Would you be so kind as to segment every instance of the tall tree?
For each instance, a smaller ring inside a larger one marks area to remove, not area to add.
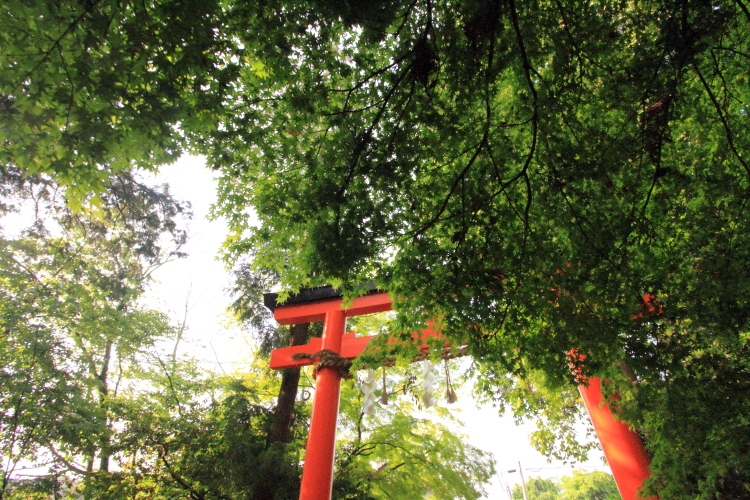
[[[622,397],[619,414],[642,431],[653,455],[651,486],[670,498],[735,494],[750,487],[742,471],[749,458],[746,446],[724,438],[727,424],[734,435],[750,435],[746,409],[733,397],[726,406],[712,396],[742,395],[750,388],[748,345],[748,219],[746,212],[750,180],[745,63],[748,46],[748,11],[741,2],[682,2],[458,2],[382,2],[365,9],[353,1],[340,10],[289,8],[288,54],[277,64],[272,51],[265,57],[274,77],[236,88],[236,102],[257,102],[226,119],[208,160],[225,174],[219,205],[233,223],[228,258],[252,252],[258,266],[275,268],[290,286],[310,286],[316,280],[349,286],[372,279],[404,299],[398,305],[401,330],[407,334],[424,321],[422,310],[442,315],[446,334],[457,344],[466,342],[491,381],[541,368],[553,386],[573,382],[567,353],[574,349],[587,355],[584,373],[606,376]],[[261,224],[249,225],[244,207],[254,206]],[[690,449],[677,459],[674,449]]]
[[[126,172],[112,178],[97,212],[72,214],[53,183],[40,177],[22,178],[18,170],[9,166],[0,171],[3,187],[20,201],[16,209],[31,215],[33,224],[15,234],[0,234],[0,292],[3,296],[0,319],[4,341],[1,355],[6,361],[0,386],[2,393],[3,428],[4,488],[19,461],[47,460],[46,466],[57,471],[72,471],[84,477],[109,471],[110,459],[116,448],[113,441],[118,412],[117,393],[129,380],[128,372],[142,361],[145,353],[174,332],[164,315],[139,303],[153,269],[179,253],[186,236],[175,220],[186,208],[166,193],[143,186]],[[6,210],[13,209],[12,198],[6,198]]]

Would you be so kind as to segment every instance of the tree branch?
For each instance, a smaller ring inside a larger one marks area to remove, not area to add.
[[[26,73],[12,89],[11,93],[15,91],[25,81],[48,59],[55,50],[59,48],[61,42],[69,33],[73,31],[84,18],[93,11],[93,9],[103,0],[94,0],[90,3],[86,2],[83,4],[88,4],[85,9],[77,18],[73,20],[62,34],[55,40],[53,42],[49,49],[43,53],[42,57],[38,63]]]
[[[744,168],[747,174],[750,175],[750,166],[743,160],[735,146],[732,131],[730,127],[719,103],[711,89],[708,83],[703,76],[697,64],[694,61],[693,66],[695,71],[711,100],[717,112],[719,118],[723,126],[728,143],[732,151],[737,159]]]

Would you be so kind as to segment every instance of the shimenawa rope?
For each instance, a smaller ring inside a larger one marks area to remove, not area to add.
[[[348,371],[352,365],[352,360],[343,358],[337,353],[329,349],[324,349],[312,354],[306,353],[297,353],[292,355],[292,359],[313,359],[318,358],[313,365],[313,378],[316,378],[318,372],[323,368],[335,368],[343,379],[352,379],[353,375]]]

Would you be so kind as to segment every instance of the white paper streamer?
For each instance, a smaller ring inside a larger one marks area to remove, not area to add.
[[[425,359],[422,363],[423,371],[422,375],[423,379],[422,386],[423,390],[422,401],[425,408],[429,408],[435,404],[435,400],[433,396],[434,386],[433,387],[434,377],[432,370],[433,366],[429,359]]]
[[[374,392],[376,387],[376,373],[371,369],[369,369],[365,380],[360,387],[363,393],[363,413],[369,415],[374,414],[375,396]]]

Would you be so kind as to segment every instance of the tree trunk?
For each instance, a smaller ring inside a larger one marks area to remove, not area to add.
[[[291,368],[282,370],[282,380],[276,407],[274,411],[272,428],[268,436],[267,443],[269,445],[276,442],[286,443],[288,441],[291,428],[291,421],[298,389],[300,374],[300,368]],[[291,346],[303,345],[307,343],[308,339],[308,335],[309,323],[307,324],[295,325],[291,326]]]
[[[290,368],[282,370],[282,380],[281,385],[272,419],[272,426],[267,438],[267,448],[274,443],[287,443],[290,435],[292,417],[300,379],[300,368]],[[252,500],[273,500],[274,494],[274,482],[272,477],[267,476],[258,484]],[[292,325],[290,329],[291,337],[291,346],[303,345],[308,342],[309,323],[297,325]]]
[[[101,371],[97,377],[99,382],[98,389],[100,401],[99,402],[103,415],[103,426],[99,444],[100,448],[100,461],[99,470],[102,472],[109,472],[110,453],[110,439],[108,426],[109,422],[108,418],[109,416],[107,408],[107,398],[109,390],[108,383],[108,373],[113,345],[113,341],[109,340],[106,345]]]

